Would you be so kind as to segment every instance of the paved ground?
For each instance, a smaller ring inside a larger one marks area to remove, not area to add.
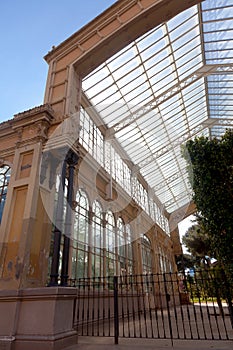
[[[213,341],[199,340],[195,341],[183,340],[173,340],[173,344],[169,339],[164,340],[150,339],[119,339],[119,344],[117,345],[114,344],[114,339],[110,338],[101,338],[79,337],[79,341],[78,344],[64,349],[65,350],[137,350],[141,349],[152,350],[184,350],[188,349],[199,350],[233,350],[233,341]]]

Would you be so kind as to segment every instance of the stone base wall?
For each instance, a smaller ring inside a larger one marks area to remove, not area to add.
[[[75,288],[50,287],[52,288],[41,288],[18,290],[0,291],[0,349],[9,350],[60,350],[67,346],[77,343],[77,333],[73,328],[73,319],[74,301],[77,293]]]

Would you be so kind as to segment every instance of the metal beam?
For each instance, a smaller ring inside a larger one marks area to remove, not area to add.
[[[227,126],[232,127],[233,125],[233,119],[229,119],[213,118],[208,118],[196,127],[190,131],[190,134],[184,134],[180,136],[172,142],[167,145],[164,147],[159,149],[154,153],[150,156],[146,158],[142,161],[138,163],[139,168],[141,169],[149,164],[155,160],[156,160],[178,146],[180,146],[191,138],[207,128],[210,128],[214,126]]]
[[[149,112],[153,110],[163,103],[179,93],[185,88],[191,85],[202,78],[215,74],[229,73],[233,73],[233,65],[220,64],[216,65],[205,65],[200,68],[190,75],[173,86],[162,94],[157,96],[156,98],[152,100],[147,104],[139,108],[134,112],[128,115],[119,122],[112,126],[109,130],[109,134],[114,135],[125,128],[138,120],[144,116]]]

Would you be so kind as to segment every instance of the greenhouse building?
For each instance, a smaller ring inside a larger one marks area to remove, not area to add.
[[[182,220],[195,212],[185,159],[181,155],[181,146],[188,140],[197,136],[219,137],[233,125],[233,39],[233,1],[167,0],[120,0],[45,55],[48,72],[43,104],[17,114],[11,120],[0,123],[0,315],[5,314],[4,320],[0,319],[0,339],[7,339],[19,349],[61,349],[76,341],[77,333],[73,327],[72,314],[77,291],[77,281],[88,279],[103,284],[106,278],[117,276],[128,280],[132,276],[163,275],[177,273],[176,257],[182,254],[178,225]]]

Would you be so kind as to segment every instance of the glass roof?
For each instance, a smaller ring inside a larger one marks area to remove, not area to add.
[[[191,192],[186,171],[186,163],[180,152],[181,145],[191,138],[202,135],[213,137],[220,137],[228,128],[233,126],[233,0],[206,0],[200,4],[192,7],[143,35],[101,65],[85,78],[82,83],[83,91],[102,119],[104,124],[110,129],[110,134],[117,139],[134,164],[138,166],[141,174],[166,208],[170,213],[189,203],[191,199]]]

